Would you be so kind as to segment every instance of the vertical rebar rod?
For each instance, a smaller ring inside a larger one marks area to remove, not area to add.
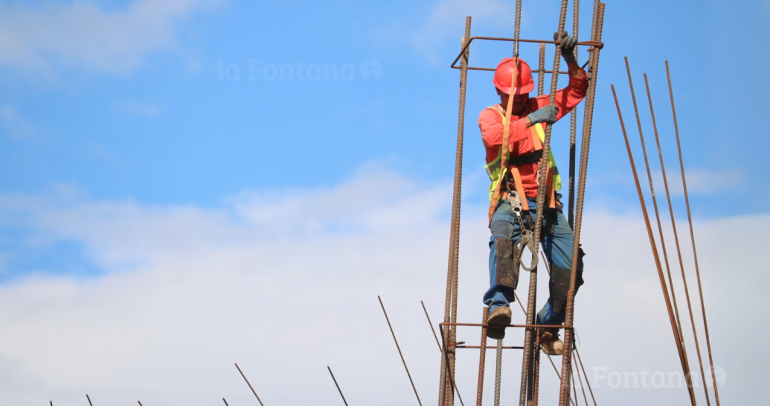
[[[465,54],[461,61],[460,89],[458,113],[458,125],[453,197],[450,238],[446,300],[444,322],[456,322],[457,312],[458,261],[459,256],[460,221],[461,201],[462,162],[463,148],[464,121],[467,81],[467,73],[469,50],[466,50]],[[450,327],[448,334],[449,343],[444,343],[448,351],[446,361],[442,358],[439,405],[454,406],[453,385],[446,386],[450,376],[454,374],[455,360],[455,327]],[[465,34],[462,45],[464,48],[464,42],[470,38],[471,16],[466,17]]]
[[[482,323],[484,326],[481,330],[480,351],[479,366],[476,406],[482,406],[483,391],[484,385],[485,365],[486,361],[487,339],[487,327],[486,327],[489,310],[489,308],[485,306],[482,313]]]
[[[539,342],[539,335],[535,337],[535,345],[531,350],[534,358],[530,368],[528,382],[528,393],[527,400],[530,406],[536,406],[538,401],[538,394],[537,394],[539,383],[538,377],[539,371],[539,361],[540,363],[539,351],[540,347]],[[540,44],[539,51],[539,69],[538,92],[538,96],[542,96],[544,93],[545,75],[545,44]],[[545,264],[547,270],[548,266],[549,265]],[[544,252],[541,251],[541,257]],[[528,314],[524,311],[525,316]]]
[[[521,0],[516,1],[515,21],[514,44],[514,49],[513,56],[518,58],[519,52],[519,40],[520,36],[521,14]]]
[[[649,240],[660,282],[672,330],[680,358],[682,353],[680,345],[681,343],[678,335],[671,302],[667,290],[665,279],[662,268],[648,214],[633,158],[617,97],[614,86],[615,85],[611,85],[612,90],[619,118],[622,131],[626,145],[630,163],[637,190]],[[691,396],[692,403],[695,399]],[[682,363],[683,369],[685,368],[683,361]]]
[[[592,50],[589,60],[590,69],[589,86],[586,97],[581,145],[580,166],[578,175],[577,196],[575,211],[575,221],[573,231],[572,263],[569,289],[567,293],[565,316],[565,325],[573,327],[574,319],[574,299],[576,288],[577,269],[579,264],[580,242],[583,214],[583,209],[592,124],[596,85],[598,77],[598,71],[600,48],[596,47]],[[567,406],[570,395],[570,383],[573,331],[572,329],[565,329],[564,334],[562,362],[562,367],[559,403],[560,406]],[[602,36],[604,12],[605,4],[597,0],[594,4],[593,41],[601,42]]]
[[[338,390],[342,398],[342,399],[346,406],[348,406],[348,405],[339,385],[335,378],[331,369],[330,370],[330,366],[327,366],[327,368],[334,382],[334,383]]]
[[[655,117],[647,75],[646,72],[644,75],[646,88],[656,142],[661,168],[668,206],[671,219],[675,242],[683,283],[692,330],[694,338],[697,355],[707,404],[710,406],[710,401],[702,359],[699,345],[699,341],[694,319],[687,281],[685,274],[674,213],[667,181],[667,177]],[[681,323],[680,325],[680,335],[682,332]]]
[[[558,378],[561,380],[561,376],[552,359],[550,355],[547,356]],[[576,406],[574,401],[571,397],[569,400],[573,406]]]
[[[90,406],[93,406],[89,396],[87,393],[86,396]]]
[[[708,352],[713,382],[716,402],[718,406],[720,405],[718,394],[717,382],[715,376],[709,333],[701,282],[695,241],[687,188],[680,141],[675,106],[668,61],[665,61],[666,67],[667,77],[670,95],[675,132],[677,144],[679,160],[682,178],[684,194],[686,205],[695,266],[698,287],[707,345]]]
[[[496,358],[495,381],[494,406],[499,406],[500,404],[501,378],[502,366],[503,344],[503,340],[498,338],[497,343]]]
[[[544,93],[545,71],[545,44],[541,43],[539,47],[539,58],[538,81],[538,95],[542,95]]]
[[[433,327],[432,322],[429,316],[426,308],[422,300],[421,303],[432,333],[434,337],[442,358],[443,360],[445,355],[438,338]],[[456,382],[453,381],[454,387],[462,406],[464,404],[461,395],[457,387]]]
[[[534,356],[533,379],[533,392],[531,397],[532,401],[531,406],[537,406],[539,401],[539,382],[540,360],[541,356],[540,353],[541,343],[540,336],[538,333],[535,337],[535,343],[533,348]]]
[[[578,106],[575,107],[570,114],[570,141],[569,164],[568,197],[568,223],[571,230],[574,225],[574,195],[576,147],[576,138],[577,124]],[[579,39],[579,0],[573,0],[573,36],[577,42]],[[578,47],[574,47],[574,56],[577,63],[578,51]]]
[[[670,289],[670,293],[673,306],[678,338],[682,344],[678,348],[680,352],[680,356],[685,372],[685,379],[688,384],[688,392],[692,392],[690,395],[694,403],[694,392],[692,388],[688,357],[684,340],[682,334],[681,322],[671,273],[668,259],[666,246],[662,228],[652,176],[648,158],[646,151],[646,144],[644,140],[641,123],[640,119],[629,65],[627,56],[625,62],[627,70],[631,95],[638,127],[645,166],[651,193],[651,199],[653,203],[659,234],[664,263],[666,267],[666,272]]]
[[[240,368],[236,362],[235,365],[237,369],[251,390],[257,399],[261,406],[265,406],[261,400],[252,386],[248,380],[245,376],[245,375]]]
[[[421,405],[421,402],[415,386],[408,368],[399,345],[391,324],[383,303],[379,295],[378,297],[379,301],[385,317],[396,346],[405,369],[419,404]]]
[[[550,175],[549,166],[550,143],[553,125],[548,125],[545,129],[545,134],[543,142],[543,157],[540,163],[540,171],[536,210],[536,217],[533,237],[535,242],[532,254],[533,258],[537,258],[539,249],[547,181],[546,177]],[[528,397],[527,392],[529,376],[533,344],[533,329],[527,328],[525,332],[519,405],[525,406]],[[527,324],[535,324],[535,313],[537,282],[537,269],[535,268],[530,273],[527,314]],[[563,32],[566,20],[568,0],[562,0],[557,32],[559,41],[563,38]],[[558,82],[558,74],[552,74],[549,98],[549,105],[554,105]],[[561,53],[558,44],[555,48],[553,67],[553,72],[559,72]]]
[[[139,400],[138,403],[140,406],[143,406],[141,402]]]
[[[229,406],[229,404],[227,403],[225,398],[223,397],[222,399],[226,406]]]

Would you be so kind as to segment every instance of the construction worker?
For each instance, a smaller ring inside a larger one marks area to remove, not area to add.
[[[502,103],[483,109],[479,118],[482,140],[486,150],[486,167],[492,183],[490,187],[490,227],[491,231],[489,264],[490,287],[483,297],[484,303],[489,306],[488,337],[502,339],[511,320],[509,303],[514,301],[514,293],[518,280],[521,253],[535,241],[522,241],[530,238],[534,225],[540,171],[548,170],[548,185],[541,232],[543,251],[550,264],[550,297],[537,316],[537,324],[564,325],[566,297],[571,275],[573,233],[562,211],[559,194],[554,192],[560,188],[561,181],[552,155],[548,158],[549,168],[539,168],[545,126],[553,124],[567,114],[585,97],[587,86],[586,72],[576,63],[573,51],[577,41],[565,34],[560,44],[561,53],[569,68],[569,85],[555,94],[555,105],[549,105],[549,95],[530,97],[529,93],[535,88],[530,66],[520,58],[508,58],[501,60],[495,72],[493,82]],[[560,355],[563,347],[558,329],[539,329],[543,351],[550,355]],[[509,155],[505,166],[501,163],[506,109],[510,97],[513,97],[509,127]],[[580,251],[576,286],[582,285],[582,250]],[[511,82],[516,63],[516,81]]]

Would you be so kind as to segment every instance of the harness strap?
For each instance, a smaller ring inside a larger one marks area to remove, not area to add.
[[[510,172],[512,177],[514,181],[516,191],[520,198],[522,203],[522,210],[527,211],[529,210],[529,208],[526,196],[524,193],[523,183],[521,177],[518,167],[514,166],[510,166]]]

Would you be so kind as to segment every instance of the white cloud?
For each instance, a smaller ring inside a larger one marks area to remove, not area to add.
[[[0,122],[5,130],[5,133],[14,138],[30,138],[35,136],[36,130],[34,126],[21,114],[17,110],[13,105],[5,104],[0,106]]]
[[[125,112],[132,115],[148,117],[159,117],[162,113],[162,109],[158,103],[152,102],[143,102],[129,101],[122,104],[122,107]]]
[[[42,274],[0,284],[0,404],[77,405],[88,392],[96,404],[124,403],[210,405],[226,397],[232,405],[255,401],[232,364],[238,362],[266,404],[335,405],[340,399],[324,367],[331,365],[350,403],[385,406],[415,402],[375,296],[381,293],[423,402],[435,402],[440,357],[418,302],[424,299],[436,324],[442,315],[449,226],[445,216],[451,194],[448,185],[422,184],[392,173],[368,173],[330,189],[250,191],[225,199],[222,207],[150,206],[130,201],[94,201],[67,189],[55,196],[1,196],[0,224],[21,224],[37,232],[36,244],[67,239],[84,244],[87,258],[106,272],[103,276],[83,279]],[[678,371],[678,365],[643,225],[639,218],[589,211],[583,237],[587,263],[586,284],[580,291],[576,316],[586,368],[607,367],[609,371]],[[733,345],[737,328],[763,317],[741,298],[761,297],[769,278],[752,252],[761,252],[762,231],[770,222],[768,215],[696,223],[715,358],[730,376],[720,398],[735,404],[748,404],[760,386],[761,366],[770,359],[747,345]],[[475,322],[481,313],[480,298],[485,288],[488,232],[483,207],[464,207],[461,262],[460,318]],[[672,404],[687,401],[684,389],[613,389],[606,386],[595,389],[599,403]],[[466,400],[474,396],[478,360],[476,350],[461,350],[458,362],[458,385]],[[503,397],[516,396],[520,352],[506,352]],[[540,394],[544,404],[555,400],[557,382],[548,365],[543,365]],[[458,339],[478,343],[477,329],[461,329]],[[493,355],[490,351],[485,399],[491,400]],[[763,337],[768,328],[760,324],[751,326],[751,337]],[[540,303],[547,297],[546,283],[541,274]],[[508,344],[519,344],[521,335],[510,331]],[[730,241],[724,229],[742,238]]]
[[[475,25],[511,25],[515,15],[515,3],[498,0],[439,0],[433,6],[425,18],[420,20],[420,24],[413,26],[405,27],[402,21],[377,30],[379,36],[390,41],[407,41],[423,56],[435,62],[439,57],[439,48],[447,40],[454,37],[457,41],[456,45],[459,51],[460,41],[464,29],[466,16],[472,16]]]
[[[0,66],[18,69],[24,69],[52,74],[56,66],[84,68],[92,71],[114,73],[127,73],[140,66],[146,56],[156,51],[174,48],[177,44],[176,25],[191,14],[221,1],[219,0],[135,0],[123,8],[109,11],[95,3],[82,1],[64,3],[47,1],[37,5],[28,5],[18,2],[0,4]]]

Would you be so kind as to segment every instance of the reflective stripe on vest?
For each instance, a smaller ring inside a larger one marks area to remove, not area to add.
[[[489,199],[491,200],[499,182],[504,178],[508,168],[503,169],[501,174],[502,145],[497,157],[491,162],[484,166],[486,170],[491,182],[489,190]],[[542,142],[544,142],[545,136],[542,123],[541,125],[534,125],[529,128],[533,138],[533,143],[536,147],[539,146],[538,150],[542,148]],[[561,179],[552,152],[549,151],[549,166],[553,174],[553,185],[555,190],[561,190]],[[503,125],[505,125],[505,115],[496,108],[492,106],[488,107],[501,115]],[[536,133],[539,140],[534,137]],[[526,157],[527,155],[522,156]]]

